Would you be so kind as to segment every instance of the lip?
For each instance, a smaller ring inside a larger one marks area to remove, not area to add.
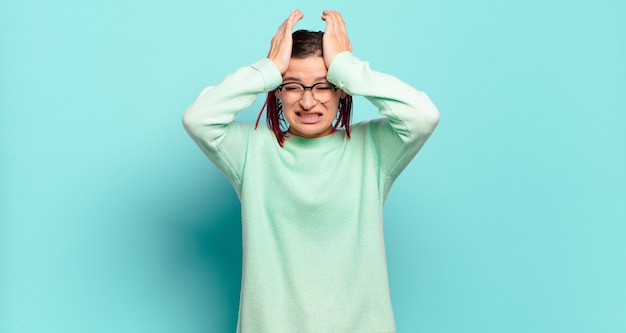
[[[322,120],[323,114],[320,112],[306,112],[298,111],[300,112],[295,112],[295,114],[299,122],[306,124],[314,124]]]

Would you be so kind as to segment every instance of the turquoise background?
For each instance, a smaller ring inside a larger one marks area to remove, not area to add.
[[[218,83],[227,74],[266,55],[271,37],[282,20],[297,6],[306,14],[298,28],[325,29],[319,18],[324,8],[336,8],[344,14],[356,56],[369,61],[374,69],[393,74],[429,94],[443,115],[437,131],[396,183],[387,201],[385,226],[392,297],[399,332],[626,332],[626,2],[619,0],[577,1],[378,1],[303,1],[81,1],[3,0],[0,11],[0,333],[59,332],[233,332],[236,324],[241,268],[240,207],[233,189],[186,135],[179,119],[204,86]],[[363,98],[355,99],[356,120],[378,116]],[[261,106],[260,100],[240,118],[252,122]]]

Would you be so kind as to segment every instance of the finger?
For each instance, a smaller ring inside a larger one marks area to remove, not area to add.
[[[334,33],[346,33],[345,24],[341,16],[337,11],[333,10],[325,10],[323,13],[323,17],[322,19],[326,21],[327,25],[327,32]]]
[[[342,15],[338,12],[335,11],[336,24],[337,30],[343,33],[347,33],[345,22],[343,19]]]
[[[332,11],[332,13],[334,24],[335,32],[346,33],[346,26],[342,16],[339,12],[335,11]]]
[[[284,20],[273,37],[270,44],[270,49],[268,53],[268,58],[274,61],[279,69],[285,69],[286,65],[289,61],[292,45],[292,30],[295,24],[303,17],[303,13],[299,10],[295,10]]]
[[[335,34],[336,32],[335,23],[333,18],[330,12],[327,12],[322,18],[326,23],[325,35],[331,36]]]
[[[304,15],[299,9],[296,9],[294,12],[294,24],[302,19]]]
[[[347,49],[351,49],[347,43],[349,43],[349,39],[346,27],[342,17],[338,12],[334,11],[324,11],[323,17],[327,23],[327,27],[325,33],[329,36],[336,36],[333,38],[338,38],[338,41],[341,40],[347,44],[344,44]]]
[[[290,14],[280,26],[278,30],[277,35],[284,35],[284,32],[289,28],[290,24],[290,20],[293,15],[294,14]]]
[[[323,19],[326,23],[326,32],[331,32],[331,34],[334,30],[334,24],[332,14],[330,10],[324,10],[322,16],[322,21]]]
[[[297,10],[292,12],[279,27],[276,34],[272,40],[273,43],[277,44],[281,44],[284,39],[288,39],[291,35],[291,32],[296,22],[302,18],[302,13]]]
[[[286,32],[291,33],[291,31],[297,22],[299,21],[303,18],[304,14],[298,9],[296,9],[296,10],[292,12],[286,21],[287,25],[286,28]]]
[[[296,22],[300,20],[303,16],[303,15],[299,10],[295,10],[285,19],[279,27],[277,32],[277,36],[279,34],[283,34],[287,31],[291,29],[292,29]]]
[[[336,33],[337,31],[336,19],[334,14],[333,11],[329,11],[327,23],[328,23],[332,33]]]

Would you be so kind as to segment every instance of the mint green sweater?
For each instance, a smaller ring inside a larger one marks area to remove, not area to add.
[[[257,333],[356,332],[396,332],[389,292],[383,233],[383,204],[393,182],[415,155],[433,131],[439,119],[439,113],[426,95],[393,77],[370,69],[369,65],[347,51],[335,57],[328,71],[328,80],[351,95],[366,97],[385,117],[352,125],[350,139],[341,131],[316,139],[288,136],[282,149],[273,134],[265,125],[255,130],[252,125],[235,121],[236,113],[251,106],[259,94],[275,89],[282,81],[280,73],[270,60],[264,59],[236,71],[217,86],[206,88],[184,114],[183,121],[185,128],[206,155],[230,180],[241,202],[243,230],[243,271],[238,325],[237,332]]]

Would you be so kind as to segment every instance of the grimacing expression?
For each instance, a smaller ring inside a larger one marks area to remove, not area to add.
[[[312,89],[306,89],[301,96],[298,93],[288,92],[284,87],[282,91],[276,89],[275,96],[281,100],[282,108],[285,119],[290,125],[288,131],[290,134],[306,138],[316,138],[325,136],[333,133],[332,125],[337,116],[340,98],[346,98],[346,93],[339,89],[326,92],[333,94],[328,101],[321,102],[315,98]],[[312,86],[317,83],[326,82],[327,69],[322,57],[314,56],[303,58],[291,58],[287,71],[283,74],[283,83],[292,82],[300,83],[305,86]]]

